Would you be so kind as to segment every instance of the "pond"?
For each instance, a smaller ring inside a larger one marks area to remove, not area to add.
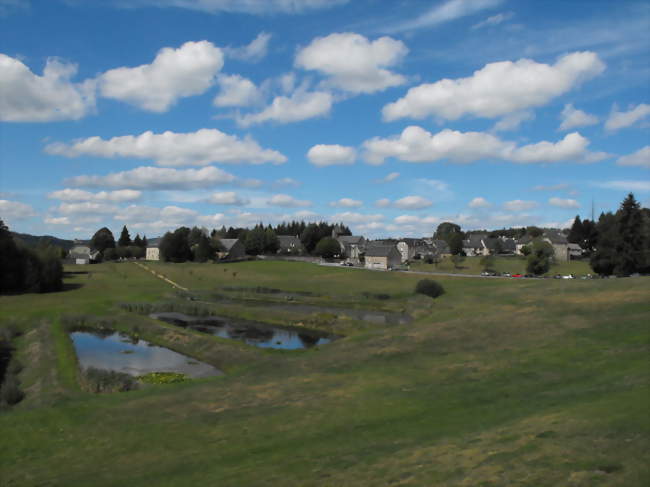
[[[223,372],[209,364],[197,361],[189,357],[166,348],[154,345],[144,340],[132,339],[128,335],[117,332],[112,332],[108,334],[85,332],[71,332],[71,338],[75,348],[80,366],[84,369],[91,367],[125,373],[135,376],[144,375],[153,372],[175,372],[184,374],[192,378],[201,378],[222,375]]]
[[[208,317],[196,317],[174,312],[152,313],[149,317],[179,326],[187,327],[194,330],[218,336],[222,338],[239,340],[255,347],[291,350],[308,348],[329,343],[335,338],[330,335],[310,330],[300,331],[292,330],[261,323],[212,316]]]

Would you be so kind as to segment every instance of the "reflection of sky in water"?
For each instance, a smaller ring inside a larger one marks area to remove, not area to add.
[[[221,371],[210,365],[193,359],[171,350],[151,344],[141,339],[134,345],[127,337],[116,332],[105,338],[86,332],[75,332],[71,335],[80,365],[83,369],[93,367],[127,373],[135,376],[155,372],[178,372],[194,378],[221,375]],[[126,351],[131,353],[122,353]]]
[[[331,342],[331,339],[323,337],[314,337],[304,334],[300,334],[296,332],[278,328],[269,328],[268,333],[258,337],[244,332],[240,333],[234,328],[228,325],[220,326],[211,326],[205,326],[206,331],[222,338],[235,339],[241,340],[248,344],[262,348],[289,349],[298,349],[307,348],[317,345],[323,345]],[[268,336],[269,335],[272,331],[272,335]]]

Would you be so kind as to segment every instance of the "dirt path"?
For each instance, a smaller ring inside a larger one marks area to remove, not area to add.
[[[163,275],[158,273],[147,266],[138,262],[134,262],[134,264],[149,272],[156,277],[170,284],[174,287],[188,292],[188,288],[183,287]]]

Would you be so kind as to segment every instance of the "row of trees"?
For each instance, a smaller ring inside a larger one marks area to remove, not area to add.
[[[144,258],[148,241],[146,235],[141,238],[138,233],[132,241],[126,225],[122,229],[119,239],[116,244],[113,234],[108,228],[104,227],[100,229],[93,235],[90,245],[93,250],[99,251],[103,260],[115,260],[123,258]]]
[[[0,219],[0,293],[39,292],[48,292],[62,290],[63,268],[61,262],[61,251],[58,247],[50,246],[33,249],[15,241],[4,222]]]

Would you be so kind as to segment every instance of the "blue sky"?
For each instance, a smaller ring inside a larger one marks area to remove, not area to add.
[[[117,233],[125,223],[131,232],[155,236],[180,226],[246,226],[297,219],[343,221],[357,233],[372,237],[430,235],[440,221],[456,221],[465,229],[528,225],[565,226],[578,214],[614,210],[630,190],[647,207],[650,201],[650,6],[646,1],[384,0],[0,0],[0,217],[15,231],[86,239],[104,224]]]

